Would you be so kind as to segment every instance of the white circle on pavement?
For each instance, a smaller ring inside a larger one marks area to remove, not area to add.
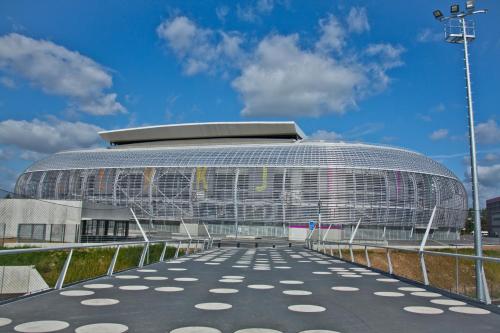
[[[466,304],[466,303],[461,301],[450,299],[433,299],[429,302],[440,305],[455,306],[465,306]]]
[[[378,280],[376,281],[383,282],[387,282],[392,283],[399,282],[399,280],[391,278],[379,278],[375,280]]]
[[[146,280],[157,281],[167,280],[168,279],[167,277],[157,276],[149,276],[151,277],[147,277],[143,278]]]
[[[98,333],[96,332],[103,333],[120,333],[127,332],[128,328],[127,326],[121,324],[111,323],[99,323],[95,324],[92,324],[78,327],[75,331],[75,333]]]
[[[312,293],[312,292],[304,290],[285,290],[284,289],[283,294],[297,296],[302,296],[311,295]]]
[[[169,271],[185,271],[188,269],[184,268],[168,268]]]
[[[280,269],[291,269],[291,267],[289,266],[276,266],[273,268]]]
[[[120,286],[119,289],[123,290],[132,291],[136,291],[149,289],[149,287],[144,285],[127,285],[125,286]]]
[[[300,333],[338,333],[340,332],[329,330],[307,330],[299,332]]]
[[[226,283],[240,283],[244,281],[240,279],[239,279],[220,279],[219,282]]]
[[[236,276],[229,275],[225,276],[222,276],[223,279],[235,279],[240,280],[246,278],[243,276]]]
[[[102,289],[111,288],[114,286],[110,284],[87,284],[83,287],[90,289]]]
[[[348,278],[358,278],[362,277],[361,275],[353,274],[340,274],[340,276]]]
[[[404,310],[408,312],[419,314],[439,314],[443,313],[443,310],[437,308],[422,306],[406,306],[408,307],[404,307]]]
[[[378,296],[389,297],[403,297],[404,295],[403,293],[395,292],[374,292],[374,294]]]
[[[275,287],[271,285],[259,284],[254,284],[246,286],[251,289],[258,289],[262,290],[271,289]]]
[[[136,275],[116,275],[115,278],[120,279],[137,279],[140,277]]]
[[[82,306],[83,305],[94,306],[102,306],[118,304],[119,302],[119,300],[107,298],[98,298],[94,299],[89,299],[81,301]]]
[[[283,333],[280,331],[272,329],[260,328],[248,328],[246,329],[242,329],[235,332],[233,333]]]
[[[158,287],[154,289],[154,290],[162,292],[174,292],[183,291],[184,289],[185,288],[177,287]]]
[[[184,277],[181,277],[173,279],[176,281],[185,282],[189,282],[198,281],[198,278]]]
[[[12,320],[8,318],[0,318],[0,327],[8,325],[12,322]]]
[[[93,295],[95,292],[88,290],[67,290],[69,291],[64,291],[60,293],[60,295],[67,296],[72,296],[70,297],[77,296],[86,296]]]
[[[169,332],[172,333],[221,333],[221,331],[217,329],[209,327],[193,326],[189,327],[184,327],[175,329]]]
[[[195,305],[195,308],[203,310],[224,310],[232,308],[232,305],[227,303],[210,302],[208,303],[200,303]]]
[[[359,274],[365,275],[369,275],[373,276],[380,275],[380,273],[374,272],[362,272]]]
[[[237,289],[225,288],[216,288],[214,289],[210,289],[209,292],[219,294],[228,294],[237,293],[238,291]]]
[[[426,291],[425,289],[416,287],[399,287],[398,290],[412,292],[419,292]]]
[[[442,295],[438,293],[428,292],[424,291],[426,292],[412,292],[411,295],[423,297],[441,297]]]
[[[143,272],[147,273],[152,272],[157,272],[157,270],[155,269],[138,269],[137,272]]]
[[[334,286],[336,287],[332,287],[331,289],[337,291],[359,291],[359,288],[346,286]]]
[[[53,332],[65,329],[65,328],[69,327],[69,323],[63,321],[49,320],[42,321],[37,321],[29,322],[18,325],[14,327],[14,330],[18,332],[31,333],[36,333]]]
[[[246,265],[234,265],[231,267],[238,268],[247,268],[250,266]]]
[[[293,280],[282,280],[280,281],[279,282],[279,283],[283,284],[294,285],[301,284],[305,283],[303,281]]]
[[[491,312],[485,309],[475,307],[463,306],[456,306],[448,308],[450,311],[463,314],[488,314]]]
[[[203,264],[210,265],[220,265],[220,263],[216,262],[206,262]]]
[[[298,304],[300,305],[294,305],[288,306],[288,308],[290,311],[299,312],[311,313],[316,312],[322,312],[326,310],[326,308],[320,306],[314,305],[302,304]]]
[[[314,273],[312,274],[321,275],[329,275],[333,274],[331,272],[323,271],[316,271],[311,273]]]

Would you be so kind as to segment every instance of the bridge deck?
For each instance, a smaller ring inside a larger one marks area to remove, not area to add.
[[[495,332],[500,326],[500,315],[425,290],[419,291],[416,287],[374,272],[300,248],[258,249],[230,249],[215,250],[165,263],[161,263],[84,283],[67,288],[62,292],[54,291],[0,306],[0,332],[48,332],[55,328],[59,332],[130,332],[172,332],[176,333],[203,332],[209,333],[224,332],[299,332],[313,330],[318,333],[335,331],[342,332]],[[193,326],[209,327],[203,330],[178,329]],[[270,331],[245,330],[249,328],[262,328]]]

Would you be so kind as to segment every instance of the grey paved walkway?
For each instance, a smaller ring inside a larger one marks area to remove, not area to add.
[[[316,333],[337,331],[342,332],[500,332],[500,315],[415,287],[368,270],[297,247],[276,249],[221,249],[150,266],[67,288],[62,293],[55,291],[0,306],[0,332],[71,332],[86,333],[140,332],[207,333],[227,332],[250,333],[303,332]],[[206,329],[183,329],[191,326],[202,326]],[[267,330],[245,330],[250,328],[262,328]]]

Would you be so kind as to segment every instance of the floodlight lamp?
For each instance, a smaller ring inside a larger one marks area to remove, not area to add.
[[[441,11],[439,10],[434,10],[433,13],[434,18],[438,20],[442,20],[443,19],[443,15]]]
[[[454,4],[450,6],[450,10],[451,14],[458,14],[459,12],[459,6],[458,4]]]
[[[474,10],[475,6],[475,0],[467,0],[466,3],[466,8],[469,12],[470,11]]]

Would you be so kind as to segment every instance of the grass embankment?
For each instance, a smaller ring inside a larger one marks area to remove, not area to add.
[[[74,250],[71,261],[65,280],[65,285],[68,284],[92,278],[106,274],[110,263],[117,248],[90,248],[84,249]],[[0,266],[23,266],[30,265],[34,266],[50,287],[54,286],[58,278],[60,272],[70,251],[48,251],[11,255],[0,255]],[[121,248],[115,266],[115,272],[137,267],[144,246],[130,246]],[[163,248],[162,244],[150,245],[148,256],[146,257],[145,264],[157,262],[161,255]],[[167,247],[165,259],[174,257],[176,247]],[[185,250],[181,250],[179,255],[183,254]]]
[[[430,285],[439,288],[453,292],[473,297],[475,296],[475,271],[474,260],[466,259],[460,259],[436,255],[425,255],[425,263]],[[416,281],[423,282],[423,278],[420,263],[419,254],[400,251],[391,250],[391,260],[394,274],[400,276]],[[500,300],[500,263],[488,262],[484,262],[484,268],[487,281],[492,300]],[[383,271],[388,271],[388,264],[385,250],[377,249],[369,249],[369,255],[372,267],[379,269]],[[447,252],[471,255],[474,255],[474,249],[466,248],[448,248],[434,251],[439,252]],[[365,265],[367,264],[364,250],[353,250],[355,262]],[[484,256],[496,257],[500,257],[500,249],[484,249]],[[344,258],[350,259],[350,255],[348,250],[342,250]],[[338,251],[333,253],[338,256]]]

